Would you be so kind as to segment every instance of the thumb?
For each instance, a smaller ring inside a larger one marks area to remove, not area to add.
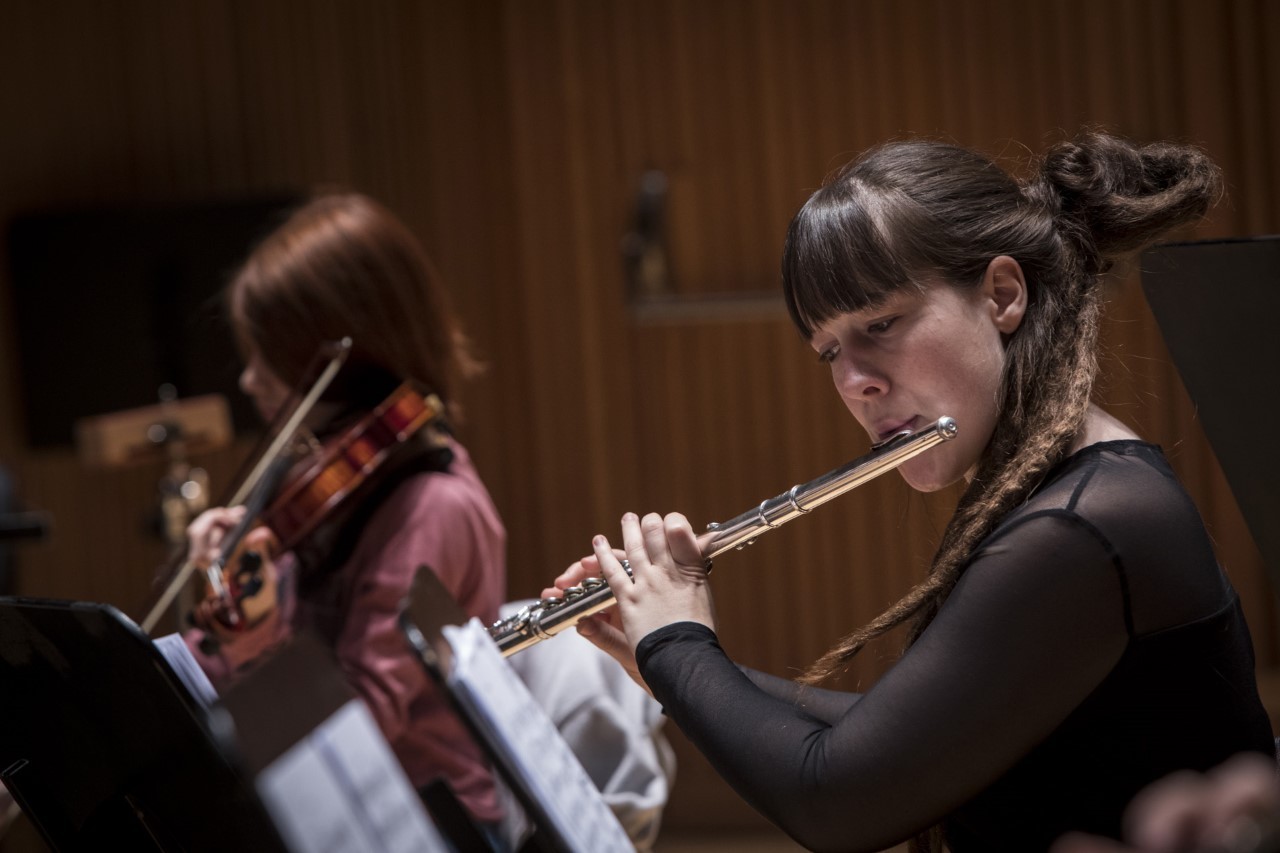
[[[579,634],[624,666],[631,665],[633,657],[624,632],[615,626],[604,620],[592,617],[587,617],[580,620],[576,627]]]

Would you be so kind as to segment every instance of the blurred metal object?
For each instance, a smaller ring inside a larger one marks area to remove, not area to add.
[[[229,403],[223,395],[213,394],[182,399],[172,396],[172,386],[161,386],[161,402],[154,405],[80,419],[75,427],[77,449],[82,463],[92,467],[118,467],[171,459],[175,451],[183,455],[217,450],[230,445],[234,436]]]
[[[633,210],[632,228],[622,239],[622,253],[629,294],[632,298],[668,294],[673,291],[666,235],[666,207],[668,179],[662,171],[650,170],[642,173]]]

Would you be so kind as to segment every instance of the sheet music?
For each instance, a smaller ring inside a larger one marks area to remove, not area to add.
[[[448,853],[452,850],[430,821],[418,797],[361,699],[353,699],[259,774],[256,780],[257,790],[292,853],[366,853],[371,850],[392,853]]]
[[[449,680],[453,693],[481,717],[489,731],[499,739],[504,753],[510,756],[519,775],[575,851],[633,851],[633,844],[570,749],[513,669],[504,660],[480,621],[473,618],[464,627],[444,626],[442,630],[453,651],[454,661]]]
[[[201,668],[180,634],[172,633],[156,638],[153,642],[180,681],[201,706],[207,708],[217,700],[218,694],[205,673]]]

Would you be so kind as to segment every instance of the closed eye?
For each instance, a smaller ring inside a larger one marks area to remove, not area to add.
[[[871,324],[867,328],[868,332],[872,334],[877,334],[885,332],[895,323],[898,318],[896,315]]]

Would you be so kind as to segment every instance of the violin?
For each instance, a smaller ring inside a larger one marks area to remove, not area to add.
[[[256,460],[248,474],[238,478],[239,484],[230,499],[220,503],[229,507],[253,504],[253,509],[247,508],[245,518],[256,517],[292,463],[289,457],[295,453],[302,424],[347,359],[352,348],[350,337],[323,345],[306,372],[309,377],[315,377],[306,394],[300,398],[295,397],[292,406],[282,410],[269,431],[270,440],[266,448],[256,455]],[[154,593],[140,626],[144,632],[150,633],[197,569],[197,563],[180,552],[153,585]],[[205,567],[209,584],[219,598],[229,604],[229,592],[224,583],[221,571],[210,571]],[[237,531],[239,540],[251,528],[243,524]]]
[[[423,392],[414,381],[406,381],[368,415],[329,444],[319,459],[283,488],[277,498],[265,512],[263,520],[280,538],[283,550],[289,550],[316,528],[334,508],[360,486],[381,466],[394,448],[430,424],[434,443],[443,443],[444,404],[436,394]]]
[[[263,577],[262,564],[283,551],[289,551],[329,519],[353,493],[372,478],[397,447],[427,428],[430,443],[444,444],[444,404],[436,394],[426,393],[413,381],[404,382],[374,410],[296,464],[286,456],[278,467],[268,467],[261,492],[273,495],[264,508],[249,500],[242,521],[224,537],[220,555],[205,569],[212,605],[199,608],[200,613],[213,614],[222,628],[237,632],[256,623],[273,608],[275,595],[273,579]],[[198,618],[196,622],[207,629],[215,627]],[[281,477],[278,472],[287,469],[287,476]]]
[[[350,337],[323,346],[306,373],[315,378],[308,391],[277,417],[269,433],[270,439],[225,505],[246,507],[240,522],[222,539],[220,555],[211,563],[203,566],[180,552],[159,578],[140,627],[150,634],[196,570],[204,572],[213,611],[220,614],[219,622],[233,628],[245,626],[242,603],[261,593],[262,579],[258,571],[263,559],[289,549],[313,531],[389,458],[394,448],[428,426],[431,445],[445,445],[444,405],[437,395],[424,393],[415,383],[405,382],[369,414],[326,445],[304,440],[303,422],[340,370],[353,347]]]

